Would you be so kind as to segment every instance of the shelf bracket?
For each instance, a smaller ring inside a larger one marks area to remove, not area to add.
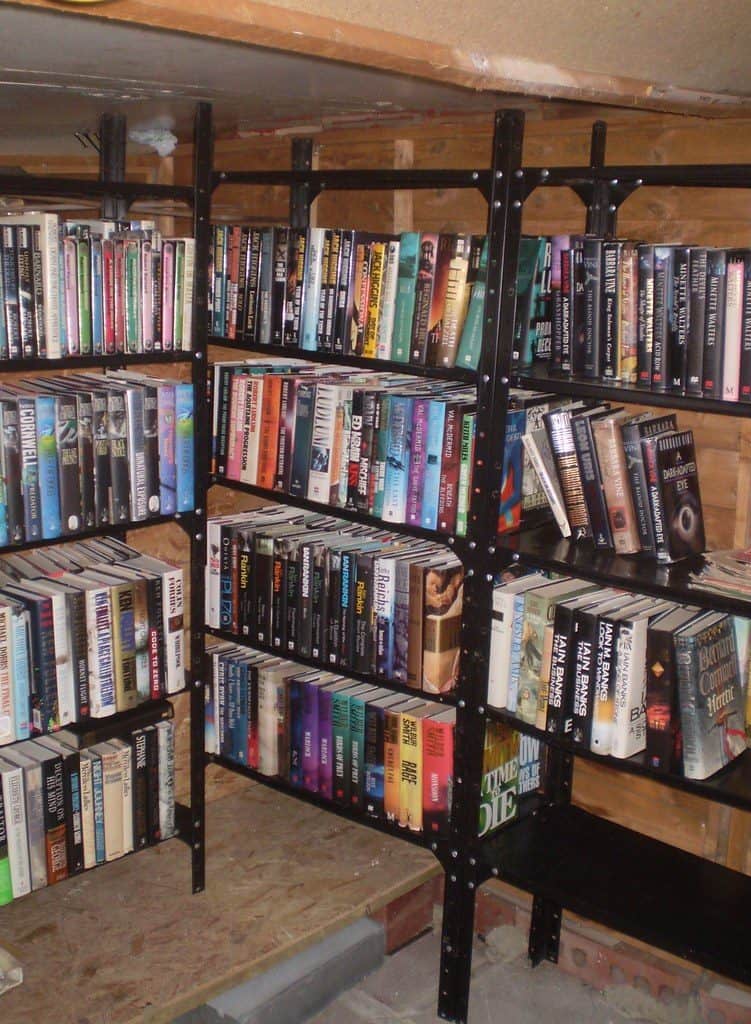
[[[315,195],[312,194],[310,181],[303,181],[292,186],[290,190],[290,224],[292,228],[301,229],[309,227],[310,221],[310,208]],[[312,171],[313,149],[313,139],[308,137],[297,137],[292,139],[292,170],[307,172]]]
[[[105,114],[100,117],[99,126],[100,147],[99,154],[99,177],[101,182],[108,183],[125,181],[126,167],[126,117],[120,114]],[[107,196],[102,199],[101,212],[103,219],[112,220],[123,220],[127,218],[128,206],[126,199],[115,196]]]
[[[528,949],[529,957],[533,966],[538,966],[544,959],[556,963],[558,962],[561,922],[561,907],[550,899],[535,895],[533,900]]]

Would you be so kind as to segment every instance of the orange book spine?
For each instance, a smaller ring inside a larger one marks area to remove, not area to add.
[[[273,490],[277,458],[279,418],[280,412],[281,388],[282,381],[278,375],[269,375],[265,380],[262,405],[260,445],[258,467],[257,486]]]

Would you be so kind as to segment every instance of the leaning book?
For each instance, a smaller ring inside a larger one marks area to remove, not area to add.
[[[708,613],[677,632],[675,642],[683,749],[684,774],[689,778],[705,779],[717,772],[745,750],[744,710],[743,691],[735,633],[731,616],[720,613]]]

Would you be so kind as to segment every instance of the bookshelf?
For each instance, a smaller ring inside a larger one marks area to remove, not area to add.
[[[477,390],[477,436],[466,538],[417,531],[454,549],[465,567],[460,679],[455,695],[457,708],[455,785],[449,838],[430,845],[446,874],[438,1005],[441,1018],[462,1022],[467,1020],[475,897],[480,884],[497,877],[534,895],[528,948],[533,963],[557,959],[562,910],[567,909],[743,982],[751,980],[744,952],[744,927],[751,901],[750,877],[572,805],[573,775],[577,759],[598,763],[612,774],[614,787],[637,775],[721,805],[746,810],[751,807],[748,753],[711,779],[701,782],[654,773],[639,755],[626,761],[585,753],[486,704],[492,590],[496,575],[514,563],[565,573],[633,591],[749,616],[751,602],[708,594],[689,587],[689,574],[702,560],[669,567],[561,540],[554,526],[538,526],[499,536],[495,535],[507,407],[511,387],[733,417],[749,417],[751,406],[625,388],[553,375],[542,368],[516,369],[512,363],[518,254],[524,204],[537,189],[567,186],[586,207],[588,233],[614,233],[619,206],[642,186],[745,188],[751,186],[751,167],[743,165],[607,166],[605,160],[606,127],[599,121],[593,128],[589,166],[525,167],[522,162],[524,115],[512,110],[497,114],[489,169],[470,171],[312,171],[306,142],[295,142],[293,171],[221,171],[212,178],[212,189],[225,185],[275,185],[289,188],[292,227],[307,227],[310,203],[323,192],[343,190],[477,188],[488,203],[489,262],[482,353],[477,373],[460,369],[435,371],[376,360],[232,342],[212,335],[208,343],[261,355],[298,355],[322,363],[341,363],[473,382]],[[519,819],[486,840],[476,838],[484,726],[487,718],[497,718],[542,741],[548,753],[543,791],[523,801]],[[324,506],[214,476],[211,482],[259,497],[321,511]],[[337,508],[334,514],[366,523],[369,518]],[[280,788],[279,782],[251,773],[262,784]]]
[[[196,106],[194,128],[194,181],[190,187],[125,181],[125,118],[119,115],[101,117],[99,180],[33,175],[0,174],[0,195],[19,197],[32,202],[42,200],[47,211],[73,200],[101,199],[101,216],[105,219],[126,219],[131,204],[144,201],[170,205],[170,213],[178,203],[192,218],[197,248],[193,302],[194,334],[190,350],[65,356],[60,358],[9,358],[0,363],[2,380],[25,373],[41,379],[46,372],[153,367],[154,371],[175,365],[192,384],[196,413],[206,402],[205,351],[205,322],[206,290],[208,195],[206,184],[211,171],[211,109],[206,103]],[[94,537],[114,537],[124,540],[133,532],[140,536],[144,530],[175,524],[181,529],[189,546],[190,576],[190,620],[194,625],[203,615],[203,566],[205,555],[205,500],[208,468],[198,428],[194,434],[193,474],[195,499],[193,510],[151,516],[146,519],[85,528],[50,539],[37,539],[0,546],[1,555],[34,550]],[[204,886],[202,714],[203,706],[199,667],[203,656],[203,632],[194,628],[190,636],[190,669],[186,668],[186,684],[181,693],[189,692],[194,720],[191,724],[191,804],[175,806],[176,835],[191,848],[192,891],[199,892]],[[75,725],[83,748],[107,739],[128,736],[130,731],[172,717],[172,705],[167,698],[143,700],[133,708],[101,719],[83,715]],[[12,744],[0,748],[0,756],[13,748]],[[179,646],[184,647],[186,635],[182,635]]]

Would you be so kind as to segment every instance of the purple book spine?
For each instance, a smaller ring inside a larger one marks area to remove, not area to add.
[[[414,401],[413,417],[412,446],[410,461],[407,498],[407,512],[406,523],[413,525],[421,525],[423,483],[424,479],[429,408],[430,400],[426,398],[419,398]]]
[[[319,749],[318,774],[318,791],[321,796],[329,800],[333,799],[333,762],[331,757],[333,740],[332,729],[332,693],[324,689],[318,692],[318,727]]]
[[[304,789],[315,793],[319,791],[319,775],[320,753],[319,728],[319,698],[318,687],[311,683],[303,684],[302,702],[303,720],[302,743],[302,784]]]

